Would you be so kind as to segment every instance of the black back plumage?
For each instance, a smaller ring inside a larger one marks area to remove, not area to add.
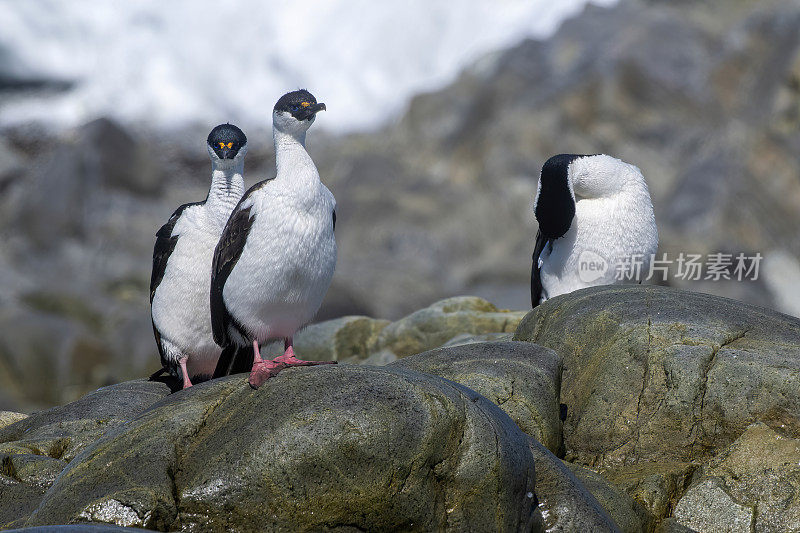
[[[575,215],[575,201],[568,179],[569,166],[577,159],[588,156],[573,154],[559,154],[548,159],[544,164],[541,171],[539,195],[534,211],[539,227],[532,259],[531,282],[531,293],[532,307],[537,307],[542,294],[542,288],[539,264],[539,257],[547,245],[551,245],[554,240],[560,238],[569,230]]]

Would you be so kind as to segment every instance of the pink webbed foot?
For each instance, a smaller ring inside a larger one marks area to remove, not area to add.
[[[336,364],[336,361],[307,361],[299,359],[295,356],[291,342],[291,340],[287,340],[287,345],[285,353],[283,355],[273,359],[273,362],[284,364],[286,367],[297,366],[309,366],[325,364]]]
[[[257,389],[265,382],[279,373],[286,365],[272,361],[266,361],[262,359],[257,341],[253,341],[254,360],[250,375],[248,382],[253,389]]]
[[[281,370],[294,366],[309,366],[325,364],[336,364],[336,361],[306,361],[298,359],[294,354],[292,346],[292,338],[286,339],[286,350],[284,354],[270,361],[266,361],[261,358],[257,343],[254,340],[254,361],[249,380],[250,386],[255,389],[259,388],[265,382],[269,379],[277,375]]]
[[[253,389],[257,389],[265,382],[269,379],[275,376],[283,369],[287,367],[285,364],[278,362],[268,360],[266,361],[263,360],[254,362],[248,382]]]

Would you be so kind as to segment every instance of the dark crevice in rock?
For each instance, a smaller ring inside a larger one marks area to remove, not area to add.
[[[4,475],[19,482],[22,482],[17,473],[12,462],[11,457],[7,455],[2,460],[0,463],[0,474]]]
[[[647,321],[647,344],[645,352],[643,377],[642,378],[642,386],[637,399],[636,416],[636,425],[633,438],[633,449],[632,453],[636,455],[636,447],[639,441],[642,422],[641,417],[641,410],[643,398],[648,386],[650,375],[650,362],[652,343],[652,319],[648,312]]]
[[[71,443],[71,439],[67,437],[63,437],[55,440],[50,446],[46,455],[54,459],[62,460],[66,451],[69,447]]]
[[[705,405],[705,399],[707,391],[709,374],[716,361],[719,351],[728,346],[745,337],[749,330],[746,330],[734,333],[725,338],[721,344],[712,346],[712,350],[708,359],[702,366],[701,372],[702,380],[699,393],[699,409],[692,426],[691,433],[694,435],[692,447],[696,447],[700,435],[704,409]]]

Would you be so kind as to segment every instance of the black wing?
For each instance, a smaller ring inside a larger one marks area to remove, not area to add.
[[[167,222],[157,231],[153,254],[153,261],[150,286],[150,303],[152,304],[156,290],[164,276],[168,261],[178,241],[179,236],[172,236],[172,232],[178,220],[186,208],[197,205],[201,205],[205,202],[196,202],[182,205],[176,209]],[[170,363],[165,360],[160,334],[153,323],[154,334],[161,359],[162,364],[164,368],[169,368]]]
[[[545,237],[540,230],[537,233],[535,247],[532,258],[531,285],[531,295],[532,307],[534,308],[539,304],[542,293],[542,288],[539,264],[539,258],[546,245],[551,241]]]
[[[251,207],[241,208],[242,202],[256,187],[249,189],[232,213],[225,227],[215,250],[211,276],[210,307],[213,337],[216,343],[224,348],[231,344],[231,340],[228,334],[228,329],[233,320],[224,303],[223,296],[223,289],[228,277],[242,253],[253,222],[250,214]]]

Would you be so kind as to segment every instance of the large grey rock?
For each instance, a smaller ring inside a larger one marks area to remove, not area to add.
[[[501,311],[488,301],[475,297],[455,297],[442,300],[388,325],[381,330],[373,346],[373,351],[386,350],[401,358],[441,346],[458,334],[466,333],[474,334],[513,332],[525,313],[521,311]]]
[[[295,338],[296,351],[308,360],[330,360],[381,365],[409,355],[436,348],[459,336],[511,335],[525,312],[499,310],[487,301],[477,297],[463,296],[444,299],[393,322],[361,316],[348,316],[313,324],[302,330]],[[282,352],[283,346],[277,343],[265,349]]]
[[[169,394],[169,389],[162,383],[143,381],[135,381],[102,388],[75,402],[28,416],[16,417],[16,421],[0,429],[0,526],[20,526],[37,507],[46,491],[71,460],[85,448],[100,438],[103,434],[132,420],[140,413]]]
[[[296,336],[295,343],[296,351],[308,360],[329,360],[355,362],[363,361],[369,357],[376,338],[380,331],[389,324],[389,320],[379,320],[364,316],[347,316],[314,324],[304,329]]]
[[[587,488],[563,462],[535,439],[530,439],[529,443],[536,462],[536,493],[539,500],[546,531],[570,532],[589,531],[600,533],[621,531],[617,525],[604,508]]]
[[[69,462],[87,446],[95,441],[106,432],[134,419],[137,415],[170,393],[169,388],[162,383],[141,380],[104,387],[74,402],[34,414],[0,430],[0,453],[9,449],[24,449],[33,454],[46,456]]]
[[[551,350],[530,343],[510,342],[487,342],[440,348],[408,357],[390,364],[390,367],[404,368],[442,377],[464,385],[484,396],[502,408],[522,430],[533,437],[555,453],[559,453],[561,445],[561,427],[559,403],[561,364],[560,358]]]
[[[581,290],[549,300],[529,314],[518,327],[514,340],[527,340],[551,348],[563,357],[561,402],[568,405],[564,433],[567,460],[607,468],[641,462],[701,462],[730,445],[752,423],[759,420],[794,434],[800,433],[800,320],[773,311],[709,295],[653,286],[608,286]]]
[[[340,365],[327,367],[305,367],[286,370],[254,392],[240,375],[206,382],[168,397],[129,423],[104,436],[68,465],[27,524],[40,525],[94,520],[131,526],[176,530],[298,531],[303,530],[523,531],[542,530],[534,494],[534,463],[526,437],[499,407],[459,384],[402,369]]]
[[[655,523],[655,518],[649,514],[646,508],[622,489],[612,484],[600,474],[580,465],[568,463],[566,465],[576,476],[601,505],[618,526],[621,531],[627,533],[639,533],[645,531],[652,531]]]
[[[728,448],[702,469],[702,476],[695,487],[689,490],[677,505],[675,515],[682,524],[704,531],[715,531],[709,526],[697,527],[714,521],[715,507],[705,506],[703,498],[719,493],[718,484],[736,505],[728,504],[729,510],[737,510],[736,516],[750,517],[737,519],[746,526],[752,525],[752,531],[759,533],[774,533],[800,530],[800,439],[781,434],[759,422],[751,426]]]
[[[691,463],[673,463],[664,461],[651,463],[641,462],[631,465],[625,465],[611,469],[606,469],[601,472],[605,479],[628,494],[647,509],[651,516],[659,518],[669,516],[679,500],[686,492],[699,465]]]
[[[723,488],[718,480],[708,479],[691,488],[678,503],[675,509],[675,519],[681,524],[692,529],[706,533],[749,533],[753,531],[753,520],[756,509],[736,503]],[[782,528],[774,531],[788,531]]]

